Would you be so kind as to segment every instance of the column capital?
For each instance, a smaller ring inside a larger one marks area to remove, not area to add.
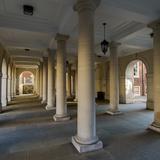
[[[111,41],[109,45],[110,48],[116,48],[121,45],[121,43],[113,41]]]
[[[77,0],[77,1],[74,6],[74,8],[73,6],[74,11],[78,11],[79,12],[85,9],[91,10],[95,10],[99,5],[101,1],[102,0]]]
[[[154,21],[149,24],[148,23],[148,27],[154,30],[159,30],[160,32],[160,20],[155,20],[157,21]]]
[[[68,35],[64,35],[59,33],[57,33],[55,39],[55,40],[60,41],[65,41],[69,39],[69,36]]]

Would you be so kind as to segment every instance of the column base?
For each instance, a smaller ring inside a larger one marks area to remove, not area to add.
[[[78,102],[78,99],[76,98],[72,101],[77,102]]]
[[[149,101],[149,99],[146,103],[146,106],[147,110],[154,110],[154,105],[153,101]]]
[[[53,117],[54,121],[59,122],[63,121],[67,121],[71,119],[72,118],[68,115],[59,115],[55,114]]]
[[[96,143],[90,144],[81,144],[77,142],[75,137],[72,137],[72,143],[74,146],[78,151],[80,153],[88,152],[98,150],[103,148],[103,144],[102,141],[97,141]]]
[[[106,110],[106,113],[113,116],[116,115],[121,115],[123,113],[117,110],[117,111],[108,110],[107,112]]]
[[[160,133],[160,123],[154,122],[147,128],[154,131]]]
[[[47,105],[45,108],[47,111],[54,110],[57,108],[50,105]]]
[[[46,100],[42,100],[41,103],[42,104],[46,104],[47,103]]]

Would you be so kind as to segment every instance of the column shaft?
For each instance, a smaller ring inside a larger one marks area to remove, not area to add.
[[[118,45],[120,45],[114,42],[111,42],[110,47],[110,109],[106,112],[111,115],[116,115],[121,113],[118,111],[119,99],[119,82],[118,65]]]
[[[71,88],[71,66],[73,65],[69,64],[68,65],[68,78],[67,83],[68,81],[68,86],[67,97],[70,98],[72,97]]]
[[[11,78],[9,74],[8,76],[8,85],[7,89],[8,87],[7,91],[8,89],[7,94],[7,99],[9,103],[11,100]]]
[[[1,99],[2,95],[1,97],[2,91],[2,73],[0,71],[0,114],[2,111],[2,97]]]
[[[46,103],[47,99],[47,59],[45,56],[43,59],[43,92],[42,103]]]
[[[154,22],[156,23],[153,23],[151,27],[153,28],[154,37],[152,38],[154,38],[153,43],[153,50],[154,48],[153,57],[153,93],[154,109],[154,121],[150,127],[149,128],[155,131],[160,133],[160,44],[159,46],[160,38],[160,23],[158,22]]]
[[[39,68],[40,72],[39,78],[40,80],[40,87],[39,85],[40,89],[40,99],[42,99],[43,93],[43,65],[41,61]]]
[[[78,0],[76,5],[75,8],[78,12],[79,14],[79,32],[78,53],[78,107],[77,128],[77,135],[73,137],[72,138],[72,142],[73,144],[79,152],[85,152],[94,150],[102,148],[102,142],[98,140],[98,138],[96,134],[96,113],[95,102],[94,93],[95,89],[94,76],[94,13],[96,6],[96,5],[93,1],[79,0]]]
[[[57,45],[57,64],[56,69],[57,67],[56,74],[56,115],[54,115],[54,120],[56,121],[60,121],[69,120],[70,118],[67,113],[66,98],[66,41],[69,37],[64,35],[58,34],[56,35]]]
[[[48,94],[47,103],[46,110],[51,110],[55,109],[55,76],[54,61],[54,56],[53,58],[52,53],[50,49],[48,52]]]

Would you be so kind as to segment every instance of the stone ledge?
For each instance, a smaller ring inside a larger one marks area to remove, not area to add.
[[[103,148],[103,144],[102,141],[99,141],[95,143],[91,144],[86,144],[88,145],[84,144],[81,144],[76,141],[74,137],[72,137],[72,143],[76,149],[77,149],[79,153],[91,152],[92,151],[98,150]]]

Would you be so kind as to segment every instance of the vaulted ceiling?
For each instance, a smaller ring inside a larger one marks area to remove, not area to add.
[[[77,13],[73,11],[73,6],[76,0],[0,0],[0,39],[7,47],[10,53],[15,57],[42,57],[44,51],[48,48],[56,48],[56,44],[54,38],[57,32],[64,34],[68,34],[70,38],[68,42],[68,53],[71,55],[77,55],[77,42],[78,24],[78,20]],[[103,38],[103,30],[102,23],[107,21],[107,40],[114,40],[122,43],[120,50],[120,56],[133,53],[151,48],[152,48],[152,40],[150,36],[152,30],[146,27],[152,21],[159,19],[160,5],[160,0],[136,0],[132,1],[126,0],[101,0],[101,4],[96,11],[95,18],[95,50],[97,55],[102,55],[100,48],[100,42]],[[27,4],[34,6],[35,10],[33,16],[28,16],[23,14],[23,10],[22,5]],[[24,50],[26,47],[31,49],[31,54],[25,53]]]

